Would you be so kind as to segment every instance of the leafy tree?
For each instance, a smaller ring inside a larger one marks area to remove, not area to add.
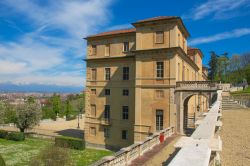
[[[6,103],[6,110],[4,116],[4,123],[6,124],[11,123],[15,123],[16,121],[16,112],[13,106],[8,103]]]
[[[218,57],[217,60],[218,58],[217,63],[217,76],[219,81],[226,82],[226,78],[227,70],[229,63],[229,59],[227,55],[229,54],[225,53],[224,54]]]
[[[211,80],[215,80],[216,72],[217,74],[217,69],[218,61],[217,56],[213,50],[211,53],[211,58],[209,62],[209,67],[208,71],[209,69],[208,78]]]
[[[59,111],[60,113],[61,104],[61,100],[59,95],[54,94],[52,98],[52,104],[53,110],[56,115],[58,115]]]
[[[69,100],[67,100],[66,103],[66,109],[65,113],[66,119],[68,119],[72,113],[72,107]]]
[[[38,124],[41,118],[41,110],[40,106],[36,103],[30,103],[26,102],[28,103],[21,104],[16,107],[16,123],[15,121],[16,126],[20,129],[20,132],[24,132],[26,128],[27,129],[33,126]]]
[[[31,96],[30,95],[27,99],[27,102],[30,103],[35,103],[35,97]]]
[[[4,122],[4,117],[6,110],[6,106],[4,102],[0,101],[0,124],[3,124]]]

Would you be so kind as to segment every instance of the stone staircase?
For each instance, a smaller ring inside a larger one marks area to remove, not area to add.
[[[222,96],[222,109],[225,110],[232,110],[239,109],[243,109],[244,107],[239,104],[235,101],[229,98],[231,97],[227,96]]]

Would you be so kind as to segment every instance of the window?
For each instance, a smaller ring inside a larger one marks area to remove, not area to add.
[[[91,89],[91,95],[96,95],[96,89]]]
[[[94,136],[96,135],[96,128],[95,127],[91,127],[90,130],[90,134]]]
[[[123,89],[123,96],[129,96],[129,90],[127,89]]]
[[[110,89],[105,89],[105,95],[110,95]]]
[[[123,106],[122,109],[122,119],[127,120],[128,120],[129,116],[129,110],[128,106]]]
[[[96,69],[92,69],[92,77],[91,75],[92,78],[90,79],[95,80],[97,79],[97,73]]]
[[[104,115],[104,119],[110,119],[110,105],[105,105]]]
[[[164,32],[162,31],[157,31],[155,34],[155,43],[160,43],[158,44],[163,43],[164,43]]]
[[[105,47],[105,56],[110,56],[110,44],[106,44]]]
[[[163,110],[156,110],[156,129],[157,131],[162,130],[163,130]]]
[[[109,138],[109,128],[105,127],[104,130],[104,136],[105,138]]]
[[[164,91],[162,90],[156,90],[156,98],[164,98]]]
[[[92,104],[91,107],[91,115],[92,117],[96,117],[96,105]]]
[[[97,51],[97,46],[96,45],[92,45],[92,55],[96,55]]]
[[[127,130],[122,130],[122,139],[126,140],[127,138],[128,140],[128,134]]]
[[[164,76],[164,63],[162,62],[157,62],[157,78],[163,78]]]
[[[129,67],[123,67],[123,80],[129,80]]]
[[[124,52],[128,52],[129,50],[129,42],[124,42],[123,50]]]
[[[111,76],[110,72],[111,74],[110,69],[110,68],[105,68],[105,80],[110,80],[110,74]]]

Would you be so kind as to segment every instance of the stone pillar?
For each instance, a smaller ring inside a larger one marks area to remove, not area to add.
[[[180,134],[184,134],[183,126],[184,118],[184,108],[183,104],[182,95],[183,95],[181,91],[180,93],[180,102],[179,100],[180,104],[179,119],[179,123],[178,121],[179,125],[180,131],[179,130]]]

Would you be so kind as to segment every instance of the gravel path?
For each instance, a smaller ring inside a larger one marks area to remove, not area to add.
[[[221,136],[223,143],[222,151],[221,156],[222,162],[222,166],[250,166],[250,109],[246,110],[236,110],[224,111],[222,116],[223,120],[223,124],[221,132]]]

